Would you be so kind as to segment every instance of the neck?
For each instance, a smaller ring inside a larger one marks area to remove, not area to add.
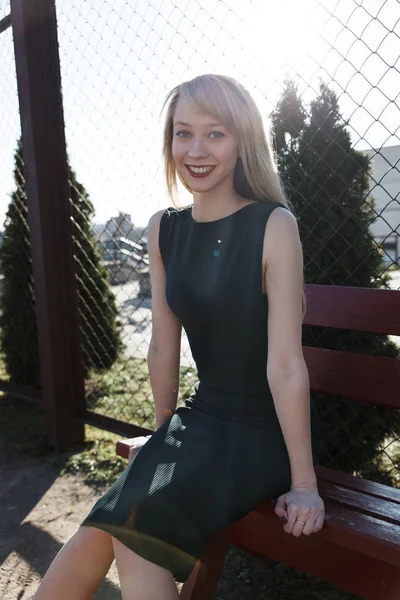
[[[193,192],[193,218],[200,221],[210,221],[225,217],[238,209],[242,205],[246,203],[244,198],[236,193],[232,185],[224,187],[220,186],[216,189],[203,193]]]

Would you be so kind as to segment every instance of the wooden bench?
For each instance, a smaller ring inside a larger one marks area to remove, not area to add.
[[[326,518],[323,529],[318,533],[297,538],[284,532],[282,523],[273,510],[276,499],[269,500],[256,507],[252,512],[211,539],[204,553],[181,592],[182,600],[212,600],[229,545],[233,544],[253,555],[279,561],[369,600],[400,600],[400,490],[317,465],[318,491],[325,502]],[[333,350],[303,347],[312,390],[372,404],[400,409],[400,360]],[[308,324],[383,334],[400,335],[400,291],[313,285],[307,285],[308,308],[304,323]],[[117,454],[127,457],[132,439],[117,443]]]

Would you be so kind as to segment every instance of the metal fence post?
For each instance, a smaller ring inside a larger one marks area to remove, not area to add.
[[[23,150],[36,303],[42,386],[46,426],[51,443],[60,449],[84,438],[83,414],[85,409],[85,393],[73,248],[70,198],[62,100],[55,2],[51,0],[11,0],[11,10],[22,134]]]

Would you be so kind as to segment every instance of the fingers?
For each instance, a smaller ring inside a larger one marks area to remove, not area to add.
[[[315,532],[315,527],[316,519],[311,518],[305,519],[298,519],[306,522],[303,524],[299,523],[297,519],[293,528],[292,533],[295,537],[298,537],[303,534],[304,535],[310,535]]]
[[[292,489],[278,498],[275,509],[276,514],[282,518],[287,515],[287,522],[283,527],[284,531],[298,538],[301,534],[308,535],[316,533],[322,529],[325,517],[325,507],[322,499],[316,490],[300,489]]]
[[[288,516],[286,508],[285,495],[281,495],[276,501],[275,506],[275,513],[285,522],[287,522],[288,518]],[[283,517],[284,519],[281,518]]]
[[[315,522],[314,528],[314,532],[316,532],[320,531],[323,527],[323,526],[325,519],[325,512],[324,510],[323,514],[318,516]]]
[[[276,514],[281,518],[287,514],[287,523],[285,523],[283,527],[284,531],[297,537],[303,534],[306,535],[319,532],[323,527],[325,516],[325,511],[321,512],[320,510],[309,511],[305,513],[301,511],[294,505],[289,504],[287,512],[281,508],[275,509]]]

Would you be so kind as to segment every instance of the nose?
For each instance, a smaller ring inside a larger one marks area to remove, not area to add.
[[[194,159],[197,158],[204,157],[208,155],[205,145],[200,137],[193,137],[191,143],[190,147],[187,152],[188,156],[189,157]]]

